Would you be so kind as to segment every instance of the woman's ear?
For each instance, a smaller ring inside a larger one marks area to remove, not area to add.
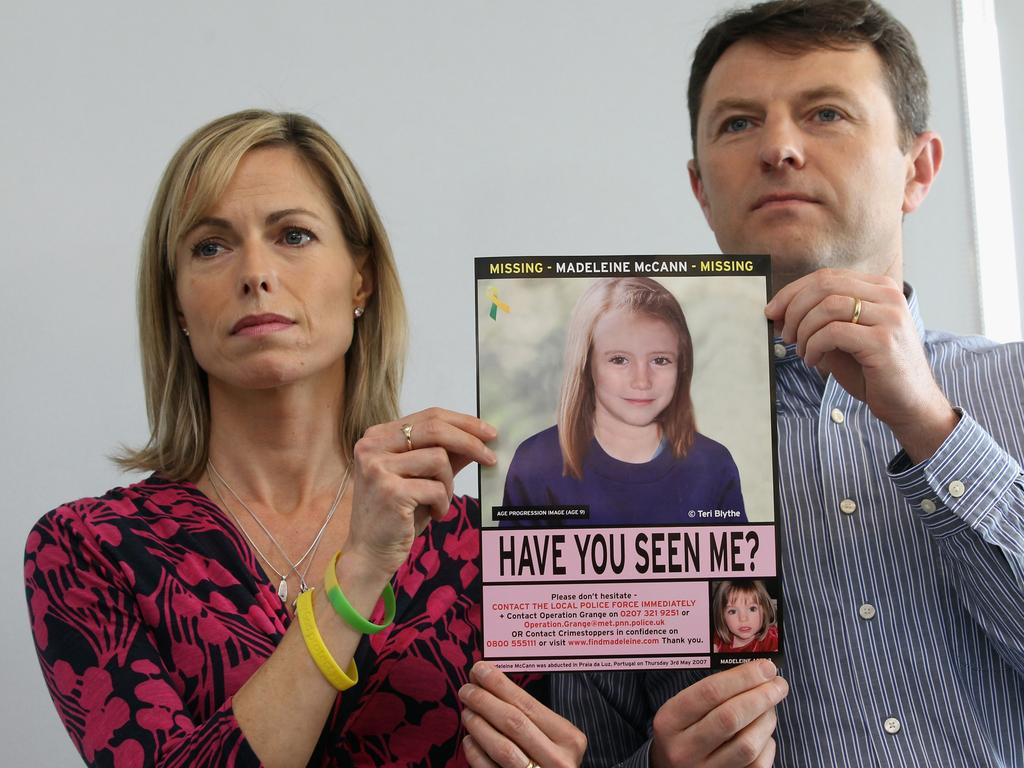
[[[367,254],[355,259],[356,269],[353,278],[353,304],[358,307],[365,307],[373,293],[375,280],[375,272],[371,259]]]

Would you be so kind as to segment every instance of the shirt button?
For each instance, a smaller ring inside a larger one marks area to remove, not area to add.
[[[776,358],[781,359],[786,357],[787,351],[786,346],[781,343],[774,343],[774,354]]]
[[[935,512],[937,508],[935,502],[928,498],[926,498],[921,501],[920,505],[922,510],[926,513],[931,513]]]
[[[901,729],[901,724],[898,719],[890,717],[885,720],[883,724],[884,730],[889,734],[897,734]]]
[[[850,515],[857,511],[857,505],[855,501],[849,498],[841,500],[839,507],[842,513]]]
[[[958,480],[953,480],[948,486],[948,490],[951,496],[955,498],[959,498],[963,496],[966,489],[964,484]]]
[[[845,422],[845,417],[842,411],[838,409],[833,409],[830,414],[832,421],[837,424],[841,424]]]
[[[869,620],[873,619],[876,614],[876,610],[874,606],[869,603],[865,603],[859,607],[859,614],[862,619]]]

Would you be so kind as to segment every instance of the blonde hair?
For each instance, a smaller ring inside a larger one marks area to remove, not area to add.
[[[646,277],[598,278],[577,300],[569,322],[564,359],[565,372],[561,389],[557,423],[563,462],[563,473],[581,480],[583,460],[594,436],[593,423],[596,401],[591,365],[594,327],[605,312],[618,309],[666,322],[678,337],[678,356],[676,386],[671,402],[657,418],[663,435],[676,459],[684,457],[693,444],[696,428],[690,391],[693,355],[691,338],[683,311],[675,297],[659,282]]]
[[[732,646],[733,637],[725,621],[724,614],[730,598],[735,594],[753,595],[761,608],[762,614],[762,625],[756,636],[757,641],[763,640],[767,635],[770,628],[776,624],[776,611],[773,602],[762,581],[758,580],[741,582],[726,580],[717,583],[712,601],[712,609],[714,629],[717,638],[726,646]]]
[[[263,147],[288,147],[296,152],[325,186],[348,247],[356,259],[365,258],[372,275],[374,289],[355,328],[353,340],[345,361],[345,405],[339,426],[343,449],[350,460],[353,445],[369,426],[396,418],[406,342],[406,319],[404,303],[389,240],[371,198],[354,165],[336,141],[317,122],[300,114],[247,110],[219,118],[202,127],[185,140],[167,166],[152,205],[142,245],[138,284],[138,316],[144,387],[150,428],[149,441],[139,450],[126,449],[114,459],[123,469],[157,471],[172,479],[198,479],[207,461],[210,424],[209,398],[205,373],[199,368],[178,323],[175,284],[175,253],[182,239],[220,198],[245,153]]]

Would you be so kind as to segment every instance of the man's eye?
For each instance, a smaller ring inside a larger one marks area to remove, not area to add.
[[[825,122],[834,122],[842,118],[840,114],[837,110],[830,108],[824,108],[818,110],[816,114],[820,121]]]
[[[313,240],[312,234],[306,230],[298,228],[289,228],[283,233],[282,240],[286,245],[293,246],[304,246]]]
[[[193,246],[192,251],[193,256],[201,258],[212,258],[216,256],[220,253],[222,246],[215,241],[209,240],[204,240]]]
[[[723,126],[723,132],[728,133],[735,133],[745,131],[750,125],[750,119],[743,117],[735,117],[727,120]]]

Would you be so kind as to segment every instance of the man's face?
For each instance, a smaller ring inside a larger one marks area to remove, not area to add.
[[[897,120],[877,53],[868,45],[846,50],[817,49],[794,55],[777,52],[760,43],[744,39],[728,48],[713,68],[706,83],[697,124],[697,156],[690,168],[692,188],[723,253],[771,253],[777,288],[820,267],[837,267],[901,277],[901,223],[903,214],[913,208],[906,194],[914,170],[913,151],[905,154],[899,147]]]

